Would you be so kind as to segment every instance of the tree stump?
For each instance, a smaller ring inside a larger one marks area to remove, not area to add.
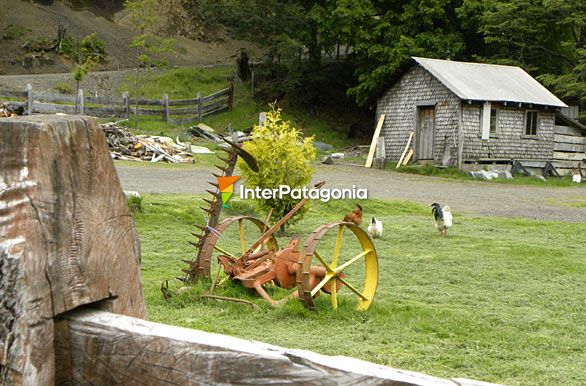
[[[88,117],[38,115],[0,119],[0,384],[13,385],[24,384],[33,385],[53,384],[55,380],[54,317],[80,306],[90,304],[95,308],[144,319],[146,314],[139,275],[140,249],[134,225],[102,132],[94,119]]]

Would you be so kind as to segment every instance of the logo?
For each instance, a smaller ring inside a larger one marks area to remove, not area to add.
[[[240,185],[239,194],[241,199],[276,199],[281,200],[288,196],[294,200],[309,199],[318,199],[325,203],[332,199],[336,200],[343,199],[368,199],[368,191],[364,188],[359,188],[355,185],[352,185],[352,188],[334,188],[330,189],[326,188],[305,187],[299,188],[292,188],[286,185],[279,185],[279,187],[274,189],[257,187],[253,189]]]
[[[221,197],[222,203],[223,208],[228,208],[227,201],[230,199],[234,192],[234,186],[233,186],[236,181],[240,179],[240,176],[227,176],[223,177],[217,177],[219,189],[221,193]]]

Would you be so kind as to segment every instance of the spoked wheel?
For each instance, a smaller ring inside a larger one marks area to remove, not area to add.
[[[249,216],[236,216],[227,218],[221,221],[215,229],[208,234],[203,244],[200,265],[203,269],[204,276],[209,277],[214,281],[218,273],[219,269],[218,256],[222,255],[237,259],[244,254],[247,250],[269,227],[261,220],[257,218]],[[277,240],[274,236],[270,236],[263,245],[259,246],[257,252],[264,250],[276,251],[278,248]],[[221,271],[220,276],[224,276]]]
[[[320,226],[310,235],[305,244],[300,259],[301,268],[297,273],[297,281],[300,298],[307,308],[315,308],[315,298],[321,291],[330,294],[330,301],[332,308],[336,309],[341,296],[351,295],[358,299],[357,310],[367,310],[374,299],[378,281],[378,258],[372,241],[365,231],[355,224],[344,222],[335,222]],[[316,274],[324,278],[316,282]]]

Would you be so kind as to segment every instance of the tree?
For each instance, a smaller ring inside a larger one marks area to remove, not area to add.
[[[136,35],[134,35],[130,44],[129,48],[133,49],[138,63],[135,72],[135,90],[137,102],[135,113],[134,128],[138,128],[138,99],[140,96],[140,91],[139,68],[144,68],[150,66],[162,67],[167,65],[168,61],[163,54],[172,52],[175,41],[171,38],[163,38],[155,34],[159,21],[159,6],[157,0],[125,0],[124,5],[130,12],[130,20]]]
[[[481,19],[480,31],[484,34],[488,49],[488,57],[493,60],[497,60],[521,66],[534,75],[555,93],[565,99],[578,101],[583,112],[582,119],[586,119],[584,111],[586,107],[586,2],[578,0],[492,0],[486,8]]]
[[[357,85],[348,91],[360,104],[372,104],[388,85],[405,66],[412,56],[421,56],[439,58],[466,59],[468,54],[466,49],[467,45],[476,41],[475,29],[466,24],[472,21],[461,18],[462,0],[436,0],[432,1],[405,0],[373,2],[374,13],[371,21],[353,34],[356,38],[353,57],[356,64]]]
[[[79,41],[74,38],[67,38],[62,42],[60,50],[67,56],[74,60],[75,64],[72,72],[74,79],[76,82],[76,95],[79,95],[80,84],[91,69],[98,64],[106,61],[107,56],[105,43],[97,37],[96,32],[83,38]],[[76,111],[79,111],[78,101],[76,97]]]
[[[303,187],[310,183],[313,172],[311,161],[315,159],[316,151],[312,144],[313,138],[302,138],[301,131],[291,126],[290,121],[284,121],[281,116],[281,109],[276,109],[273,104],[270,111],[266,113],[266,120],[262,126],[255,126],[251,134],[252,140],[244,144],[243,148],[257,159],[259,169],[259,173],[253,172],[246,163],[240,160],[238,164],[248,188],[275,189],[282,185],[287,185],[292,188],[298,188]],[[261,198],[258,202],[260,208],[264,213],[273,208],[273,218],[281,218],[291,210],[300,200],[287,197],[282,199],[274,198],[267,199]],[[294,221],[299,219],[306,208],[302,208],[292,219]]]

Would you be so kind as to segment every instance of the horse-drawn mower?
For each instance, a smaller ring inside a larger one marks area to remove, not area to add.
[[[255,217],[244,215],[219,219],[222,206],[220,187],[216,182],[209,182],[216,190],[207,190],[214,198],[205,200],[210,208],[201,208],[206,214],[206,224],[197,227],[201,233],[192,233],[198,240],[192,243],[197,249],[197,257],[192,260],[184,260],[190,266],[182,271],[187,275],[182,280],[188,284],[201,279],[213,279],[212,289],[226,280],[239,281],[245,288],[252,288],[272,305],[279,305],[292,298],[299,298],[305,306],[312,309],[316,307],[315,298],[322,293],[329,295],[332,308],[337,308],[340,297],[350,294],[357,298],[357,310],[367,310],[371,304],[376,291],[378,278],[378,258],[373,242],[363,229],[352,223],[340,221],[325,224],[316,228],[302,244],[298,237],[294,237],[286,247],[279,248],[275,234],[308,201],[304,198],[287,214],[271,226],[267,224],[270,218],[265,221]],[[258,169],[253,157],[236,144],[231,143],[227,159],[221,158],[227,165],[220,168],[222,175],[213,173],[215,177],[231,176],[239,155],[254,169]],[[271,283],[282,288],[292,290],[289,294],[277,301],[270,296],[265,286]],[[314,187],[321,188],[323,182]]]

